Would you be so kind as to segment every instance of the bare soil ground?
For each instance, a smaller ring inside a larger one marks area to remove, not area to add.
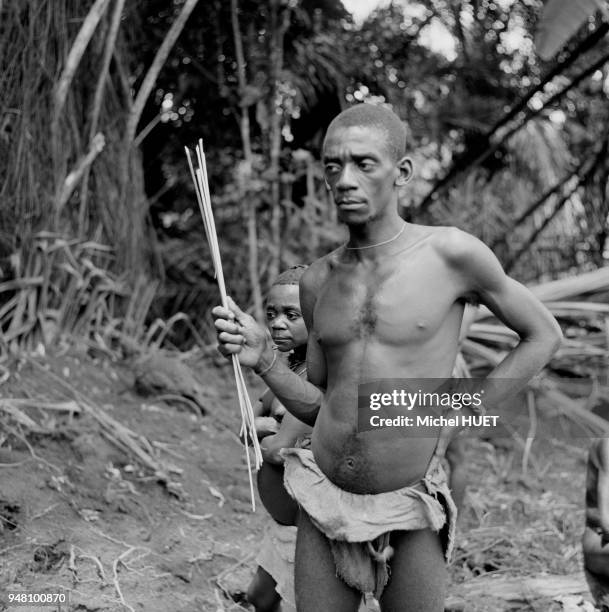
[[[37,360],[115,418],[150,441],[161,459],[182,470],[165,484],[103,437],[98,424],[88,416],[49,410],[27,411],[48,433],[34,434],[15,424],[0,433],[0,610],[7,610],[7,590],[58,588],[70,593],[70,607],[21,607],[14,610],[34,610],[184,612],[250,610],[241,597],[254,570],[254,558],[268,519],[262,507],[252,514],[243,448],[238,440],[238,408],[230,369],[205,360],[196,375],[217,399],[203,418],[198,417],[184,404],[163,402],[135,395],[131,367],[72,351]],[[582,586],[580,539],[582,529],[586,439],[548,436],[533,443],[525,471],[522,465],[523,450],[510,439],[501,447],[471,437],[466,444],[471,476],[457,544],[448,609],[470,612],[512,610],[594,610]],[[73,399],[27,360],[0,390],[1,398]],[[528,595],[518,588],[526,579],[547,575],[558,577],[544,599],[533,588]],[[253,379],[249,387],[253,399],[262,388]]]

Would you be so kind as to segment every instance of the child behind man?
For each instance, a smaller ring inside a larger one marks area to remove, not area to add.
[[[261,446],[265,462],[258,475],[259,493],[268,510],[276,520],[271,521],[257,557],[258,568],[248,589],[248,601],[254,605],[256,612],[290,612],[294,609],[294,556],[296,536],[296,505],[283,488],[283,460],[278,453],[281,448],[294,445],[298,437],[310,433],[311,429],[288,413],[271,391],[267,390],[260,399],[256,424],[259,436],[263,438]],[[286,270],[276,280],[270,290],[266,305],[266,317],[267,325],[278,351],[286,355],[291,369],[301,376],[305,375],[307,332],[300,308],[298,283],[307,266],[298,265]]]

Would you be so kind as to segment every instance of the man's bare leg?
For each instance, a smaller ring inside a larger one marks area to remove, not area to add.
[[[247,595],[247,601],[254,606],[255,612],[280,612],[281,608],[281,598],[275,590],[276,582],[270,574],[263,568],[259,566],[248,588]]]
[[[457,437],[451,441],[446,450],[445,457],[449,464],[450,470],[449,486],[453,500],[460,515],[462,511],[466,490],[468,474],[466,463],[466,457],[463,438]]]
[[[443,612],[446,592],[447,570],[439,536],[428,529],[422,530],[392,532],[391,543],[394,548],[394,554],[390,562],[391,570],[391,578],[381,597],[381,608],[383,612]]]
[[[337,576],[333,557],[327,540],[311,522],[305,512],[301,510],[299,520],[295,559],[295,578],[296,606],[298,612],[318,612],[322,611],[343,612],[357,612],[361,598],[361,594],[350,587]]]

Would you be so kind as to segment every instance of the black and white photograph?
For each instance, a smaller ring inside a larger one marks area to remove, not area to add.
[[[0,0],[0,612],[609,612],[609,0]]]

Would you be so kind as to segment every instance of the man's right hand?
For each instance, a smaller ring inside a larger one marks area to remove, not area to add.
[[[228,358],[233,354],[238,354],[239,361],[242,365],[254,368],[257,366],[264,367],[267,361],[271,361],[273,357],[272,342],[270,334],[266,328],[256,322],[254,318],[241,310],[229,296],[228,301],[228,309],[220,305],[211,310],[214,317],[214,324],[217,331],[218,345],[219,352]]]

